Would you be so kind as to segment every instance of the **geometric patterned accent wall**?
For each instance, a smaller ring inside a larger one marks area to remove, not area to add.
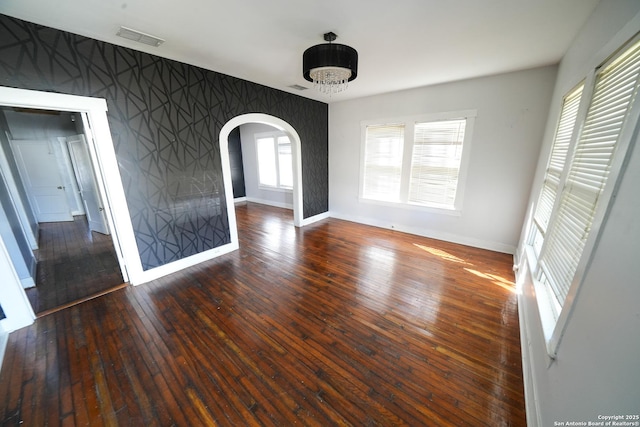
[[[240,131],[240,127],[237,127],[229,132],[228,143],[229,159],[234,199],[246,197],[246,191],[244,175],[244,167],[242,153],[242,147]]]
[[[143,268],[147,270],[230,242],[230,234],[225,202],[218,138],[222,126],[232,118],[245,113],[265,113],[286,121],[297,131],[301,139],[303,199],[303,217],[307,218],[328,211],[328,108],[326,104],[236,78],[164,58],[0,15],[0,85],[19,88],[105,98],[108,106],[108,118]]]

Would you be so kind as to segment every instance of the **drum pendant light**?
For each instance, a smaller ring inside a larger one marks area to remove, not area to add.
[[[306,80],[314,83],[314,87],[322,93],[330,95],[334,93],[342,92],[348,87],[348,83],[357,77],[358,55],[357,51],[352,47],[341,44],[331,43],[338,37],[334,32],[324,33],[324,39],[327,43],[316,45],[309,48],[303,53],[303,75]]]

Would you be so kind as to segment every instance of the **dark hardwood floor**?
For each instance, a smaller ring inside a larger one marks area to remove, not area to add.
[[[27,289],[26,293],[34,310],[39,316],[101,294],[122,284],[123,280],[111,237],[89,230],[86,216],[75,216],[73,222],[40,223],[39,249],[35,252],[38,263],[36,277],[36,287]]]
[[[10,335],[4,364],[0,373],[0,421],[4,425],[106,425],[147,426],[243,425],[525,426],[525,417],[517,309],[511,256],[327,218],[302,229],[294,229],[290,211],[250,204],[237,207],[241,250],[147,284],[122,289],[47,316]]]

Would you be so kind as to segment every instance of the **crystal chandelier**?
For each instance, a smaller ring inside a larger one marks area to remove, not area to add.
[[[324,34],[324,39],[327,43],[316,45],[309,48],[303,53],[303,74],[305,79],[313,83],[315,88],[322,93],[330,95],[341,92],[347,89],[348,83],[357,77],[357,72],[358,54],[356,50],[346,45],[331,43],[338,37],[332,32]]]

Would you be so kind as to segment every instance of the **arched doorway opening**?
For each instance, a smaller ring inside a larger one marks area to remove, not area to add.
[[[237,244],[238,240],[237,226],[234,206],[234,202],[228,142],[229,135],[233,129],[243,124],[256,123],[265,124],[275,128],[286,133],[291,142],[292,153],[293,181],[293,209],[294,225],[301,228],[303,224],[302,202],[303,198],[302,179],[301,148],[301,141],[299,136],[295,129],[288,123],[283,120],[276,117],[261,113],[251,113],[235,117],[227,122],[221,130],[219,140],[227,209],[231,238],[231,242]]]

